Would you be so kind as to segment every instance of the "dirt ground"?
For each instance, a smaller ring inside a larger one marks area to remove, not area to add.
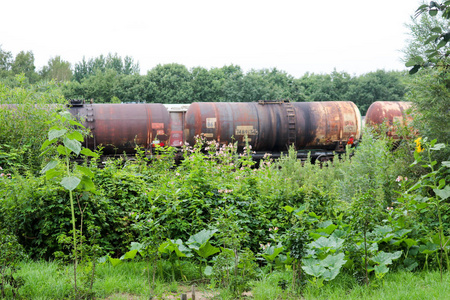
[[[153,299],[164,300],[173,300],[175,299],[180,300],[182,294],[186,294],[188,300],[193,300],[192,293],[192,287],[180,286],[177,292],[170,292],[164,293],[162,297],[158,297]],[[213,298],[219,294],[217,292],[200,290],[196,288],[195,291],[195,300],[209,300]],[[139,300],[144,298],[140,296],[128,294],[114,294],[104,300]],[[242,295],[251,298],[251,292],[247,292]]]

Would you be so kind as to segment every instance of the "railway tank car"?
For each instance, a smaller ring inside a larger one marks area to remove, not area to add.
[[[365,122],[364,126],[368,126],[372,127],[379,132],[382,128],[386,131],[386,135],[395,139],[399,139],[398,130],[398,126],[403,126],[411,124],[413,120],[413,115],[408,113],[412,106],[412,102],[392,101],[377,101],[372,103],[368,109],[365,118]]]
[[[359,139],[361,132],[361,116],[359,110],[353,102],[299,102],[277,101],[258,101],[260,102],[234,103],[210,102],[192,103],[186,113],[185,128],[185,139],[190,144],[194,144],[196,135],[202,135],[209,140],[215,140],[222,144],[238,142],[238,147],[244,147],[246,137],[249,144],[256,153],[256,157],[269,151],[274,157],[279,156],[282,152],[286,153],[292,144],[297,150],[310,150],[312,156],[332,156],[334,151],[341,152],[345,150],[345,146],[350,138]],[[307,155],[299,151],[298,156]]]
[[[84,101],[71,101],[70,112],[76,117],[83,120],[84,126],[90,129],[91,135],[85,141],[87,148],[94,149],[101,145],[103,148],[103,154],[108,155],[120,155],[124,153],[131,154],[135,153],[135,147],[139,146],[147,149],[151,149],[153,143],[157,140],[159,145],[168,145],[171,131],[171,122],[169,113],[166,107],[161,104],[96,104],[84,103]]]

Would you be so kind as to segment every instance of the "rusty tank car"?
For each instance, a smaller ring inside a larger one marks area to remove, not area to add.
[[[399,127],[403,127],[412,123],[413,118],[411,114],[408,114],[408,110],[412,107],[410,102],[393,101],[378,101],[371,104],[366,114],[365,119],[365,126],[369,126],[373,128],[378,131],[384,130],[388,136],[395,139],[399,139],[398,132]]]
[[[86,148],[95,149],[102,144],[104,155],[120,155],[124,153],[131,154],[135,153],[136,146],[142,147],[146,149],[151,149],[155,142],[160,145],[167,145],[170,137],[170,118],[169,113],[165,106],[161,104],[96,104],[84,103],[84,101],[72,101],[70,111],[73,115],[82,120],[85,127],[90,129],[91,135],[85,140]]]
[[[311,150],[312,155],[325,157],[334,155],[334,152],[343,152],[349,139],[359,140],[361,133],[361,116],[359,110],[353,102],[299,102],[277,101],[244,102],[233,103],[213,102],[192,103],[186,113],[184,133],[186,141],[190,144],[195,143],[195,137],[201,135],[210,140],[215,140],[222,144],[238,142],[238,147],[244,147],[246,138],[257,157],[259,152],[263,155],[268,152],[277,157],[282,152],[286,153],[290,146],[294,146],[298,150]]]

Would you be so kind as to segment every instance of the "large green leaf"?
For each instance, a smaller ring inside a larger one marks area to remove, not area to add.
[[[47,171],[46,170],[45,176],[46,174],[46,179],[49,180],[53,179],[53,178],[61,176],[61,175],[65,173],[61,170],[59,170],[55,168],[51,169]]]
[[[167,240],[167,241],[163,243],[159,246],[158,251],[161,253],[165,253],[171,255],[174,251],[178,258],[179,257],[187,257],[187,254],[181,251],[179,247],[182,246],[182,242],[180,239],[176,241],[168,239]]]
[[[79,184],[80,189],[83,191],[93,191],[95,190],[95,186],[91,178],[88,177],[83,175],[81,180]]]
[[[55,168],[58,164],[58,161],[57,160],[53,160],[51,161],[42,169],[40,173],[43,174],[48,171]]]
[[[198,249],[194,249],[194,250],[200,257],[205,258],[206,258],[216,253],[220,252],[220,249],[211,245],[208,240],[204,245],[197,250]]]
[[[131,250],[125,253],[120,259],[132,259],[130,260],[134,259],[138,251],[137,249],[133,249],[135,250]]]
[[[448,185],[443,188],[444,189],[433,189],[433,190],[437,196],[439,196],[441,199],[441,201],[448,199],[450,196],[450,185]]]
[[[318,227],[316,231],[319,232],[323,232],[329,235],[333,233],[333,231],[338,227],[331,222],[333,221],[327,221],[322,223],[317,224],[317,228]]]
[[[373,231],[373,233],[381,237],[385,236],[393,231],[391,227],[389,226],[376,226]]]
[[[194,235],[190,236],[190,237],[187,242],[188,246],[193,249],[198,250],[214,235],[214,233],[218,231],[217,229],[211,230],[203,229],[203,230]]]
[[[265,249],[264,253],[261,254],[265,259],[269,261],[273,261],[278,255],[278,254],[282,252],[284,248],[282,245],[277,245],[279,246],[270,246]]]
[[[64,146],[72,151],[76,154],[78,155],[80,153],[81,149],[81,144],[79,141],[67,138],[66,136],[63,140],[63,142]]]
[[[57,141],[57,139],[50,140],[46,139],[48,140],[45,140],[40,149],[41,151],[48,147],[50,145]]]
[[[109,260],[113,267],[114,267],[122,263],[123,261],[120,259],[116,259],[109,257],[108,258]]]
[[[406,258],[403,263],[405,267],[408,271],[413,271],[416,267],[420,266],[419,265],[415,259],[411,258]]]
[[[412,75],[416,73],[420,70],[421,66],[422,65],[414,65],[412,69],[409,70],[409,74]]]
[[[401,229],[394,232],[395,237],[399,238],[403,238],[406,234],[412,231],[411,229]]]
[[[97,262],[100,264],[102,264],[107,263],[105,262],[109,260],[109,257],[110,256],[107,255],[103,256],[97,259]]]
[[[69,120],[69,123],[74,126],[80,127],[81,128],[85,128],[85,126],[84,126],[80,123],[73,120]]]
[[[80,152],[80,154],[87,156],[94,157],[94,158],[98,158],[99,156],[98,154],[94,152],[87,148],[83,148]]]
[[[79,132],[77,131],[76,131],[69,133],[66,137],[70,139],[76,140],[82,142],[84,141],[83,135]]]
[[[213,273],[213,268],[210,266],[206,266],[203,273],[204,273],[205,276],[211,276]]]
[[[64,135],[67,131],[66,129],[53,129],[48,132],[48,140],[52,141],[53,140],[58,138]]]
[[[385,274],[389,272],[389,268],[384,264],[380,264],[382,265],[378,265],[374,266],[375,273],[378,274]]]
[[[303,262],[302,269],[309,275],[316,277],[321,277],[326,271],[325,267],[324,267],[321,265],[319,260],[310,258],[311,259],[303,259],[302,262]]]
[[[76,165],[75,169],[82,173],[84,175],[90,177],[88,178],[92,178],[94,177],[94,173],[92,172],[90,168],[84,166],[78,165]]]
[[[225,254],[225,256],[230,257],[234,257],[235,254],[233,250],[231,249],[220,247],[221,251],[221,252]]]
[[[322,265],[327,268],[334,269],[336,268],[339,269],[345,264],[346,260],[344,259],[345,257],[344,253],[341,253],[333,255],[329,255],[324,259],[322,260],[321,265]]]
[[[392,261],[397,259],[401,256],[403,252],[401,251],[397,251],[393,253],[387,253],[383,251],[380,251],[376,256],[371,259],[374,262],[380,265],[385,264],[383,265],[388,265],[392,263]]]
[[[311,242],[308,247],[321,249],[323,250],[330,249],[338,250],[342,246],[345,240],[343,239],[338,238],[334,236],[331,236],[327,238],[325,237],[321,237],[315,241]]]
[[[193,254],[192,253],[191,249],[187,247],[184,244],[183,245],[180,239],[178,240],[177,239],[177,243],[179,241],[181,242],[181,244],[178,244],[178,248],[180,252],[184,254],[185,257],[192,257]]]
[[[412,247],[413,245],[417,245],[417,241],[416,240],[407,238],[408,239],[404,239],[403,242],[405,242],[408,248]]]
[[[60,184],[66,189],[70,191],[74,190],[79,184],[81,181],[82,180],[75,176],[68,176],[70,177],[65,177],[61,180]]]
[[[437,251],[438,247],[438,245],[433,243],[429,243],[426,245],[420,245],[419,250],[420,253],[427,254],[431,254]]]
[[[327,281],[331,281],[332,280],[339,274],[340,270],[339,268],[335,268],[333,269],[325,269],[327,270],[323,273],[322,278]]]
[[[131,242],[130,251],[135,250],[136,250],[143,256],[147,254],[147,251],[145,246],[144,245],[144,244],[136,242]]]
[[[58,145],[57,147],[57,151],[59,154],[64,156],[70,154],[71,152],[71,150],[67,148],[62,145]]]

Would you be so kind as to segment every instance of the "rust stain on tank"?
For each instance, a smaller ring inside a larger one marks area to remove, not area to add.
[[[397,126],[404,126],[409,124],[412,120],[412,116],[406,114],[407,110],[411,107],[411,102],[400,102],[390,101],[384,102],[378,101],[373,103],[369,108],[366,115],[365,120],[366,125],[374,127],[376,130],[380,130],[380,126],[385,126],[387,131],[386,133],[388,136],[397,137]]]

